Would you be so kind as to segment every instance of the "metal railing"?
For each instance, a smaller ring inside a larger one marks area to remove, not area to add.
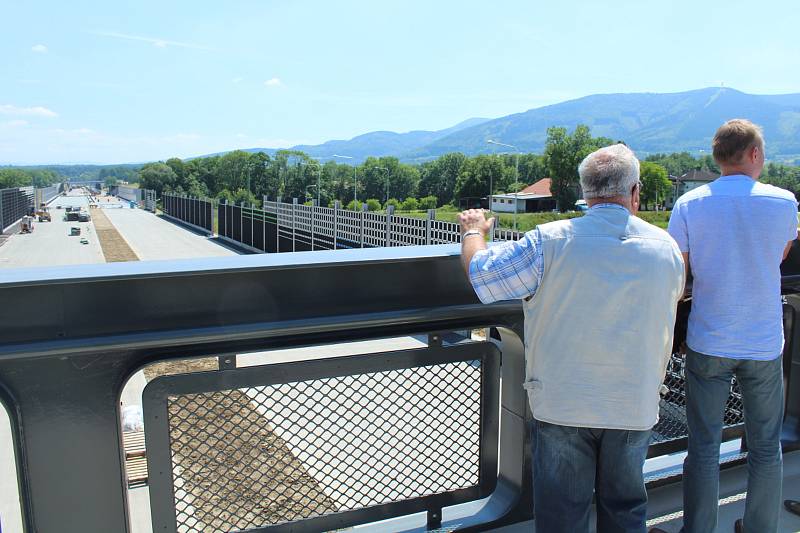
[[[520,318],[518,305],[480,306],[460,273],[457,250],[425,250],[409,247],[369,252],[369,256],[358,250],[295,255],[269,254],[209,262],[193,261],[97,265],[62,268],[45,272],[9,271],[0,285],[0,293],[9,306],[0,321],[0,391],[12,417],[26,524],[31,531],[127,531],[119,404],[121,384],[146,363],[174,358],[243,353],[254,350],[430,332],[432,346],[419,352],[373,354],[362,359],[333,360],[277,366],[230,369],[171,378],[189,383],[190,389],[173,395],[171,415],[178,425],[189,407],[198,416],[200,396],[223,407],[243,389],[259,388],[263,397],[249,397],[252,409],[273,409],[270,427],[287,445],[302,434],[298,416],[315,417],[312,404],[305,412],[298,403],[276,406],[274,391],[291,388],[287,395],[314,387],[313,399],[336,411],[347,408],[347,398],[334,392],[354,380],[364,384],[358,412],[375,424],[393,424],[406,449],[388,439],[376,447],[386,452],[384,466],[392,468],[391,454],[405,451],[407,457],[428,449],[425,468],[414,467],[405,484],[371,485],[385,467],[364,474],[370,442],[365,432],[361,453],[361,470],[324,453],[326,445],[317,440],[316,462],[298,453],[285,459],[296,468],[292,479],[330,470],[331,481],[313,477],[323,496],[307,503],[299,515],[281,508],[286,498],[273,501],[275,512],[259,515],[263,527],[287,528],[281,517],[303,517],[288,524],[316,529],[320,523],[361,523],[398,516],[397,531],[443,522],[474,526],[516,516],[514,509],[525,490],[525,400],[521,388],[509,387],[499,393],[498,350],[503,358],[503,371],[519,375],[522,369],[522,345],[514,331]],[[195,482],[202,482],[201,461],[176,449],[163,438],[147,441],[154,521],[181,511],[173,496],[162,498],[156,486],[160,474],[172,486],[178,469]],[[505,340],[494,346],[476,344],[439,348],[435,342],[442,332],[489,325],[499,326]],[[470,421],[461,440],[444,444],[427,444],[419,432],[449,431],[462,421]],[[223,518],[221,506],[242,509],[248,502],[216,502],[212,513],[228,525],[256,524],[245,512]],[[240,472],[248,466],[232,456],[222,460],[230,480],[244,482]],[[127,294],[122,309],[103,294]],[[241,419],[230,419],[237,431],[256,428]],[[368,279],[383,283],[380,290],[362,290]],[[179,463],[159,469],[158,455]],[[391,416],[404,412],[414,417],[391,423]],[[147,411],[146,433],[158,428]],[[413,374],[402,389],[393,378]],[[193,519],[212,521],[200,511],[191,511]],[[47,311],[32,312],[40,301],[48,301]],[[308,498],[307,489],[291,484],[301,497]],[[458,503],[489,498],[477,507]],[[181,490],[189,493],[190,483],[182,476]],[[207,508],[192,497],[191,509]],[[429,511],[421,520],[409,512]],[[442,280],[434,287],[428,286],[431,278]],[[177,520],[167,526],[180,530]],[[221,425],[223,416],[210,418]]]
[[[9,270],[0,286],[4,305],[0,321],[0,394],[11,416],[26,527],[31,531],[127,531],[128,523],[119,400],[124,381],[148,363],[190,357],[227,356],[257,351],[407,335],[428,335],[426,349],[237,368],[223,365],[219,370],[156,378],[145,390],[145,427],[154,531],[274,530],[311,531],[379,521],[392,532],[441,527],[482,530],[531,518],[527,399],[521,385],[524,368],[521,309],[517,302],[480,306],[462,272],[457,246],[260,255],[202,260],[74,266],[39,271]],[[787,416],[783,431],[786,450],[800,442],[800,367],[793,316],[800,299],[790,295],[787,310]],[[490,343],[468,342],[442,346],[443,332],[492,327]],[[258,435],[262,443],[249,448],[239,445],[246,435]],[[107,294],[124,295],[125,306]]]

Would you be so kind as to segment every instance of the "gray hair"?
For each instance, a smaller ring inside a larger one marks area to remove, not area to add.
[[[640,166],[638,160],[630,149],[623,144],[615,144],[595,151],[588,155],[580,164],[578,170],[584,195],[584,199],[609,198],[629,195],[634,185],[638,182]]]

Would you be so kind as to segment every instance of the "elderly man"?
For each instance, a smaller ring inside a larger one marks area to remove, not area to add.
[[[684,464],[684,531],[708,533],[716,529],[719,492],[719,454],[725,404],[730,393],[731,379],[736,376],[743,397],[748,450],[748,486],[744,518],[735,525],[736,531],[768,533],[777,531],[781,497],[782,467],[780,436],[783,414],[783,385],[781,359],[783,337],[779,266],[797,235],[797,203],[792,193],[757,181],[764,164],[764,141],[759,127],[746,120],[736,119],[721,125],[713,140],[713,156],[721,170],[721,177],[709,184],[690,191],[677,200],[668,226],[693,274],[692,307],[688,323],[686,392],[689,435],[688,455]]]
[[[679,250],[667,233],[635,217],[639,204],[639,162],[626,146],[619,144],[600,149],[586,157],[579,167],[580,181],[589,209],[583,217],[540,225],[518,241],[498,244],[487,249],[485,241],[492,224],[479,209],[460,213],[463,265],[481,302],[515,299],[523,300],[525,323],[526,374],[524,383],[533,417],[532,441],[535,520],[537,531],[549,533],[588,532],[593,491],[597,501],[597,532],[644,532],[647,496],[642,473],[652,427],[658,419],[660,389],[670,355],[677,302],[684,290],[684,266]]]

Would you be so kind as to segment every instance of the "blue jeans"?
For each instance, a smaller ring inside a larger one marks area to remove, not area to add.
[[[689,349],[687,354],[686,391],[687,398],[688,454],[684,462],[683,478],[684,496],[684,532],[689,533],[709,533],[716,529],[718,517],[719,479],[719,454],[725,405],[729,395],[731,379],[735,374],[743,396],[746,440],[748,448],[748,486],[743,524],[746,532],[771,533],[777,531],[782,489],[782,460],[780,436],[784,407],[782,365],[780,357],[770,361],[739,360],[705,355]]]
[[[597,495],[597,533],[645,533],[647,496],[643,476],[643,467],[650,439],[650,431],[632,431],[561,426],[533,420],[531,441],[533,456],[534,510],[536,531],[543,533],[575,533],[588,532],[593,493]]]

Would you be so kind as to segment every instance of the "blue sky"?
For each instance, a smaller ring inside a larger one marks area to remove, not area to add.
[[[674,92],[721,84],[758,95],[800,92],[800,20],[796,3],[791,1],[543,1],[474,2],[470,1],[201,1],[72,2],[66,1],[0,2],[3,23],[0,38],[0,165],[77,162],[120,163],[190,156],[240,147],[278,147],[348,138],[373,130],[443,129],[470,117],[497,117],[589,94],[613,92]]]

